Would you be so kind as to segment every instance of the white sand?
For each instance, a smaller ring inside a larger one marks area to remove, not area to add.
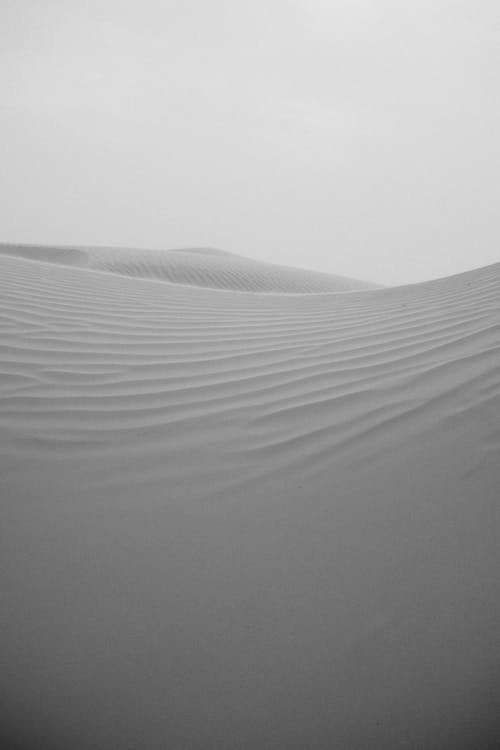
[[[214,252],[154,253],[9,247],[0,252],[0,469],[3,613],[1,643],[4,747],[98,750],[324,749],[413,748],[432,750],[496,748],[500,681],[500,264],[434,282],[398,288],[332,293],[357,287],[355,282],[256,263]]]

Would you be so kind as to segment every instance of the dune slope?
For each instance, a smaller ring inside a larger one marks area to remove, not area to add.
[[[12,747],[189,749],[224,748],[494,748],[498,741],[497,701],[500,678],[498,571],[500,567],[500,264],[443,280],[399,288],[331,293],[286,294],[287,285],[274,278],[280,294],[244,293],[224,286],[232,259],[217,253],[218,273],[204,282],[191,250],[183,262],[198,286],[158,282],[157,266],[148,280],[149,257],[135,254],[136,276],[117,268],[114,252],[60,256],[0,253],[0,478],[3,588],[6,604],[1,635],[3,740]],[[257,285],[241,268],[240,288],[248,291]]]
[[[267,293],[344,292],[378,287],[374,284],[349,278],[312,271],[287,267],[255,260],[212,248],[189,248],[165,251],[116,248],[54,247],[0,244],[0,254],[66,265],[76,265],[121,275],[148,278],[154,280],[215,289]]]

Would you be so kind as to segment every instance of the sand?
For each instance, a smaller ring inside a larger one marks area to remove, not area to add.
[[[122,248],[42,247],[34,245],[14,245],[0,244],[0,254],[37,260],[43,257],[45,262],[77,266],[128,276],[140,277],[199,287],[266,293],[336,292],[380,288],[380,285],[349,278],[261,262],[212,248],[187,248],[167,251],[130,249]]]
[[[166,253],[79,248],[3,246],[0,252],[0,492],[3,611],[1,637],[3,746],[84,750],[245,749],[494,748],[498,744],[500,671],[500,264],[440,280],[396,288],[372,289],[360,282],[263,264],[211,250]]]

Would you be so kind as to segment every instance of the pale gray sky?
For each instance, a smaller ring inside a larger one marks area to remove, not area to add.
[[[207,245],[259,258],[389,283],[405,283],[453,273],[500,260],[500,2],[494,0],[170,0],[0,0],[0,241],[169,247]]]

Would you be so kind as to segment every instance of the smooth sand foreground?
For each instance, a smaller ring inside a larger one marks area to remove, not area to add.
[[[162,750],[353,749],[483,750],[498,747],[500,668],[500,264],[450,278],[406,287],[334,293],[356,287],[355,282],[276,270],[222,254],[189,251],[179,262],[142,252],[9,247],[0,252],[0,451],[2,618],[1,747],[29,750]]]

